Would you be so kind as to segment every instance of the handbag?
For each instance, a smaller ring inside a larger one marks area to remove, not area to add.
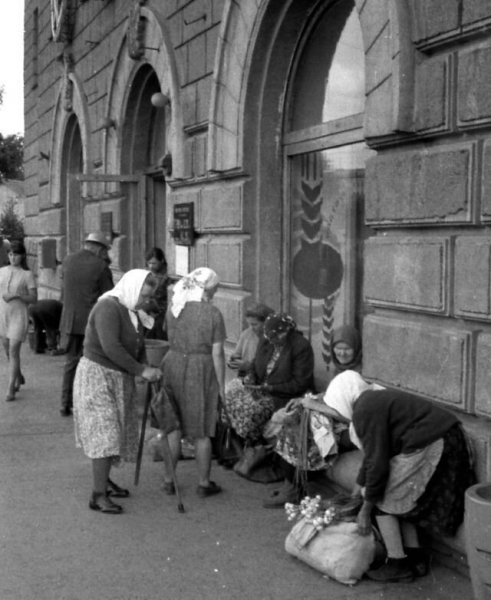
[[[216,424],[215,435],[212,439],[212,448],[213,454],[219,464],[227,468],[231,468],[241,458],[243,443],[240,437],[234,431],[230,424],[222,422],[219,417]]]
[[[238,462],[242,455],[243,447],[243,441],[234,430],[229,416],[222,398],[220,396],[215,432],[215,436],[211,439],[212,447],[212,452],[218,463],[227,468],[232,468]]]
[[[303,518],[294,525],[285,541],[285,550],[291,555],[338,582],[348,585],[354,585],[369,568],[375,556],[375,538],[373,533],[367,536],[360,535],[357,531],[357,523],[352,521],[342,521],[333,523],[319,530],[313,524]]]

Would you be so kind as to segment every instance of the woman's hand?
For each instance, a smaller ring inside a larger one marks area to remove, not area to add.
[[[2,297],[5,302],[9,302],[14,299],[18,297],[16,294],[10,293],[4,293]]]
[[[371,531],[372,527],[371,522],[371,514],[373,506],[371,502],[364,501],[360,510],[357,516],[358,533],[363,536],[369,535]]]
[[[162,375],[162,371],[159,368],[146,366],[143,371],[141,377],[147,381],[152,383],[156,382],[161,379]]]
[[[311,410],[317,410],[318,408],[318,403],[317,396],[311,395],[307,395],[300,399],[300,404],[305,408]]]

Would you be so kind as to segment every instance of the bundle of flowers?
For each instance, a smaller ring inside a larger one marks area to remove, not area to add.
[[[358,511],[361,501],[360,499],[340,495],[328,500],[323,500],[319,494],[314,497],[306,496],[301,500],[300,504],[285,503],[285,511],[289,521],[304,519],[304,521],[313,525],[317,531],[320,531],[334,522],[353,520],[354,516]]]

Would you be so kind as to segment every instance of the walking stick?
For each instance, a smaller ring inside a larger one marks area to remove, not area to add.
[[[146,425],[149,410],[152,396],[151,389],[151,384],[147,381],[146,386],[145,399],[144,410],[142,418],[141,432],[140,437],[138,450],[136,462],[136,468],[135,472],[134,485],[138,486],[142,459]]]

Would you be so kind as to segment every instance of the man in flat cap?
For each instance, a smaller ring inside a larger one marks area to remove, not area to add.
[[[64,259],[62,267],[62,288],[63,308],[60,323],[60,332],[66,352],[66,358],[62,385],[61,408],[59,413],[63,416],[70,416],[72,412],[73,401],[72,394],[76,368],[83,352],[84,334],[89,314],[100,295],[111,289],[114,285],[108,259],[109,239],[103,232],[93,232],[86,237],[83,249],[69,255]]]

